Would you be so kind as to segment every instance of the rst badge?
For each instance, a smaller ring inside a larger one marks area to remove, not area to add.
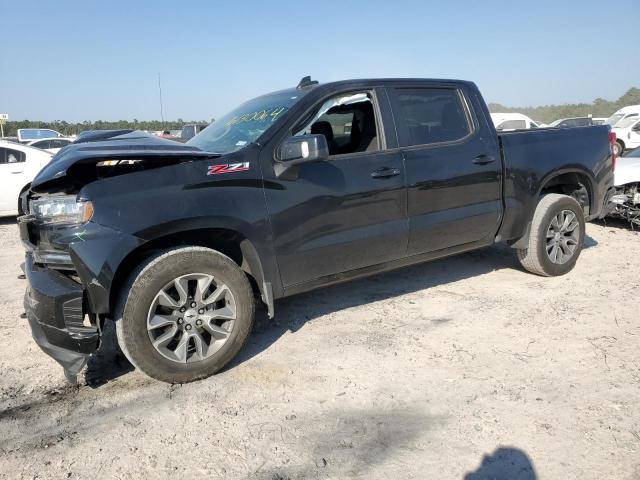
[[[245,162],[241,163],[223,164],[215,165],[211,165],[208,167],[208,171],[207,175],[214,175],[228,173],[244,171],[249,170],[249,162]]]

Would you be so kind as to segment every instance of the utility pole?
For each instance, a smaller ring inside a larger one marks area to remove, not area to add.
[[[164,122],[163,109],[162,95],[161,82],[160,73],[158,73],[158,78],[159,96],[160,108],[161,120],[163,124]]]
[[[4,138],[4,131],[3,127],[6,122],[9,118],[9,115],[7,114],[0,114],[0,138]]]

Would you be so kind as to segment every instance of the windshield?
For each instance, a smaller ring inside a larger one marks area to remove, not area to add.
[[[280,92],[256,98],[245,103],[225,115],[188,141],[187,144],[194,146],[202,150],[223,154],[234,152],[253,142],[259,137],[280,118],[303,96],[304,92],[290,90],[285,92]]]
[[[44,138],[54,138],[58,137],[58,132],[52,130],[46,129],[19,129],[20,137],[24,140],[32,140]]]
[[[616,125],[617,122],[624,117],[624,114],[614,114],[605,121],[605,124],[610,125]]]
[[[615,126],[615,128],[626,128],[631,126],[637,122],[638,121],[638,117],[628,117],[618,122]]]
[[[559,124],[565,120],[566,119],[559,119],[549,124],[549,127],[555,127],[559,125]]]

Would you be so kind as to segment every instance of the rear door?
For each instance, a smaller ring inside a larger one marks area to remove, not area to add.
[[[398,134],[399,145],[404,157],[408,185],[409,255],[435,251],[464,244],[491,243],[498,229],[502,213],[501,184],[502,168],[495,130],[489,128],[479,94],[474,89],[455,84],[427,84],[389,88]]]
[[[285,288],[328,276],[397,259],[405,255],[408,237],[403,158],[397,146],[388,103],[384,90],[372,89],[345,90],[319,99],[309,111],[293,122],[291,133],[298,136],[308,133],[325,135],[330,153],[328,160],[300,165],[296,177],[291,179],[276,177],[273,172],[273,156],[264,157],[265,192],[274,238],[274,246],[283,284]]]

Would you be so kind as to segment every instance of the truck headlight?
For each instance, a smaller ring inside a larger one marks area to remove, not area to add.
[[[93,206],[91,202],[87,201],[78,201],[75,195],[70,195],[66,196],[55,196],[39,198],[32,201],[30,207],[30,212],[35,218],[43,223],[58,224],[80,224],[85,223],[90,220],[93,214]]]

